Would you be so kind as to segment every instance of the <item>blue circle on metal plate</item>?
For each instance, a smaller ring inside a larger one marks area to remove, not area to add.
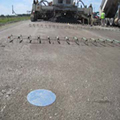
[[[29,102],[30,103],[33,105],[38,106],[47,106],[53,103],[53,101],[54,103],[56,99],[56,95],[52,92],[48,90],[42,89],[37,89],[39,90],[35,90],[33,91],[28,94],[27,99]]]

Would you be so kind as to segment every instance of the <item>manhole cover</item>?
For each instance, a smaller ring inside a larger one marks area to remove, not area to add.
[[[28,102],[32,104],[32,105],[39,106],[47,106],[53,103],[53,101],[54,103],[56,99],[56,95],[52,92],[48,90],[42,89],[37,89],[39,90],[35,90],[29,93],[27,97]]]

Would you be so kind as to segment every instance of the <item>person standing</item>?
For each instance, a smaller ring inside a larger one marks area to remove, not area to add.
[[[104,11],[102,11],[101,16],[101,26],[105,26],[105,15]]]
[[[91,26],[93,26],[94,19],[93,16],[93,12],[91,15]]]
[[[93,9],[92,4],[90,4],[89,9],[89,14],[90,18],[89,16],[89,22],[92,27],[93,25],[93,20],[94,22],[93,13]]]

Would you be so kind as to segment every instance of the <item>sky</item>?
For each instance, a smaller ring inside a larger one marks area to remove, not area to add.
[[[27,12],[27,11],[31,11],[32,7],[33,0],[0,0],[0,15],[11,15],[12,13],[12,4],[14,7],[14,11],[18,14],[28,13]],[[85,5],[89,5],[92,4],[93,6],[94,11],[99,11],[99,7],[101,3],[102,0],[81,0],[83,1]],[[49,0],[47,1],[51,1],[53,0]]]

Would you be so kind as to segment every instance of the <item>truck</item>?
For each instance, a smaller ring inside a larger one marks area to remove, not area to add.
[[[83,0],[77,0],[79,1],[75,2],[72,0],[54,0],[50,2],[49,2],[46,0],[41,0],[40,2],[38,1],[33,0],[31,15],[31,21],[33,22],[38,20],[39,19],[48,20],[59,21],[61,18],[64,22],[64,20],[82,21],[82,22],[87,21],[89,23],[91,18],[90,16],[92,15],[93,9],[91,4],[88,8],[82,1]],[[81,3],[81,6],[78,4]]]
[[[100,15],[103,10],[105,13],[105,23],[107,27],[107,25],[114,26],[112,25],[120,26],[120,0],[102,0],[102,2],[100,6]]]

